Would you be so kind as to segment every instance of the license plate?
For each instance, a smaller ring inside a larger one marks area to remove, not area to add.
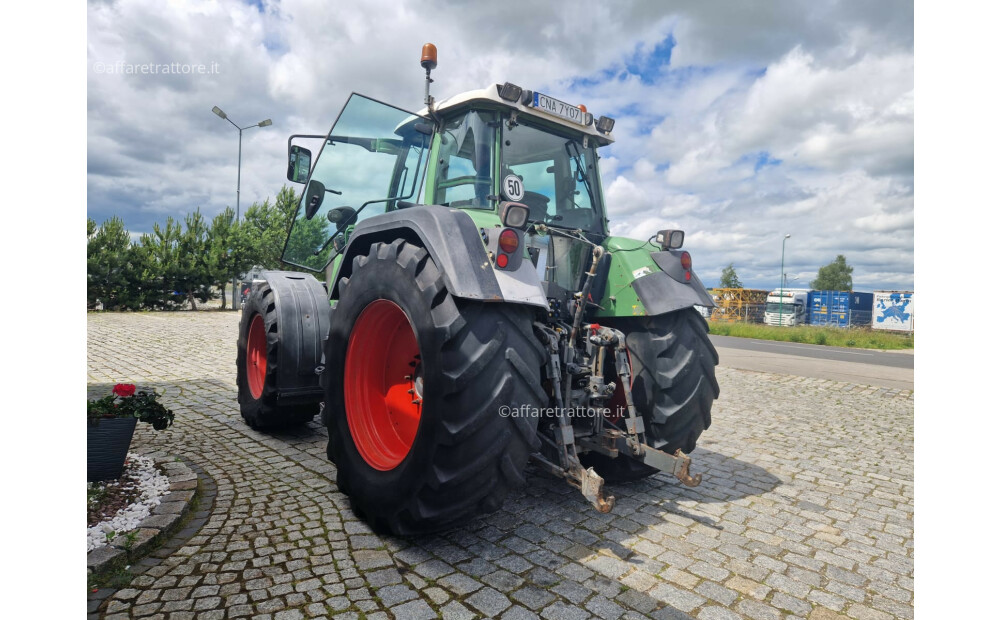
[[[540,93],[535,92],[533,99],[532,106],[542,111],[579,124],[584,124],[584,116],[582,111],[579,107],[571,105]]]

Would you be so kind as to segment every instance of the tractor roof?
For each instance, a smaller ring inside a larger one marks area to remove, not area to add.
[[[526,115],[585,134],[595,140],[602,147],[615,141],[611,134],[604,134],[597,131],[593,122],[588,127],[539,110],[531,106],[522,105],[520,101],[512,102],[502,99],[499,95],[498,89],[499,85],[493,85],[483,89],[469,91],[452,96],[435,103],[435,112],[443,113],[465,107],[471,107],[476,103],[484,102],[515,110],[520,114]],[[423,108],[419,114],[427,116],[427,108]]]

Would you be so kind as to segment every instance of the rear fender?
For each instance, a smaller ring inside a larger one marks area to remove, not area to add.
[[[455,297],[488,302],[522,303],[548,308],[538,277],[529,261],[523,261],[516,271],[508,273],[495,271],[484,244],[483,235],[470,216],[462,210],[433,205],[420,205],[375,216],[364,220],[354,229],[344,253],[344,258],[335,270],[332,284],[345,277],[350,278],[355,256],[366,255],[373,243],[386,242],[401,238],[426,249],[437,267],[441,270],[448,291]],[[339,287],[333,285],[333,299],[337,299]]]
[[[682,251],[669,250],[650,253],[650,257],[661,270],[660,275],[655,272],[637,279],[633,284],[633,288],[645,306],[649,315],[660,314],[698,305],[710,307],[715,307],[715,302],[694,271],[690,269],[691,279],[687,280],[681,262]],[[667,276],[666,280],[658,276]],[[657,276],[650,280],[650,276]]]
[[[609,238],[607,246],[612,258],[608,287],[601,299],[601,307],[595,314],[596,319],[603,317],[657,315],[697,306],[715,307],[714,301],[696,274],[690,270],[691,278],[687,280],[680,259],[682,251],[649,251],[647,244],[636,245],[636,241],[620,238]]]

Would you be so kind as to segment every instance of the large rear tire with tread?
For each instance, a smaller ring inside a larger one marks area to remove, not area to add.
[[[374,244],[367,255],[355,257],[351,276],[338,282],[339,300],[331,319],[330,337],[326,344],[325,413],[329,434],[328,455],[337,467],[337,486],[350,497],[352,510],[379,532],[410,535],[437,531],[466,523],[472,516],[497,510],[509,492],[521,484],[529,454],[538,450],[537,416],[502,416],[501,407],[541,407],[548,401],[540,383],[545,351],[532,332],[533,309],[524,306],[470,301],[452,297],[437,266],[423,248],[399,240]]]
[[[695,449],[698,438],[711,425],[711,406],[720,393],[715,373],[718,355],[708,336],[708,323],[693,307],[661,315],[607,320],[608,325],[625,333],[633,374],[632,392],[636,408],[643,418],[649,444],[672,455],[678,448],[689,454]],[[598,455],[586,455],[595,470],[610,481],[634,480],[656,473],[655,469],[621,456],[615,459],[602,458]]]
[[[276,429],[305,423],[312,419],[319,410],[319,403],[313,403],[279,406],[277,387],[279,349],[281,345],[278,327],[278,316],[275,305],[274,292],[266,282],[253,286],[242,311],[237,349],[237,376],[238,398],[241,414],[248,425],[255,430]]]

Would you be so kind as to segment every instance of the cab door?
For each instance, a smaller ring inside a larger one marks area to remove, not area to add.
[[[399,201],[412,201],[423,177],[433,126],[423,117],[353,92],[326,138],[306,182],[284,250],[282,260],[287,263],[319,272],[346,246],[346,239],[357,223],[372,216],[397,208]],[[302,150],[295,150],[296,165],[301,166]]]

